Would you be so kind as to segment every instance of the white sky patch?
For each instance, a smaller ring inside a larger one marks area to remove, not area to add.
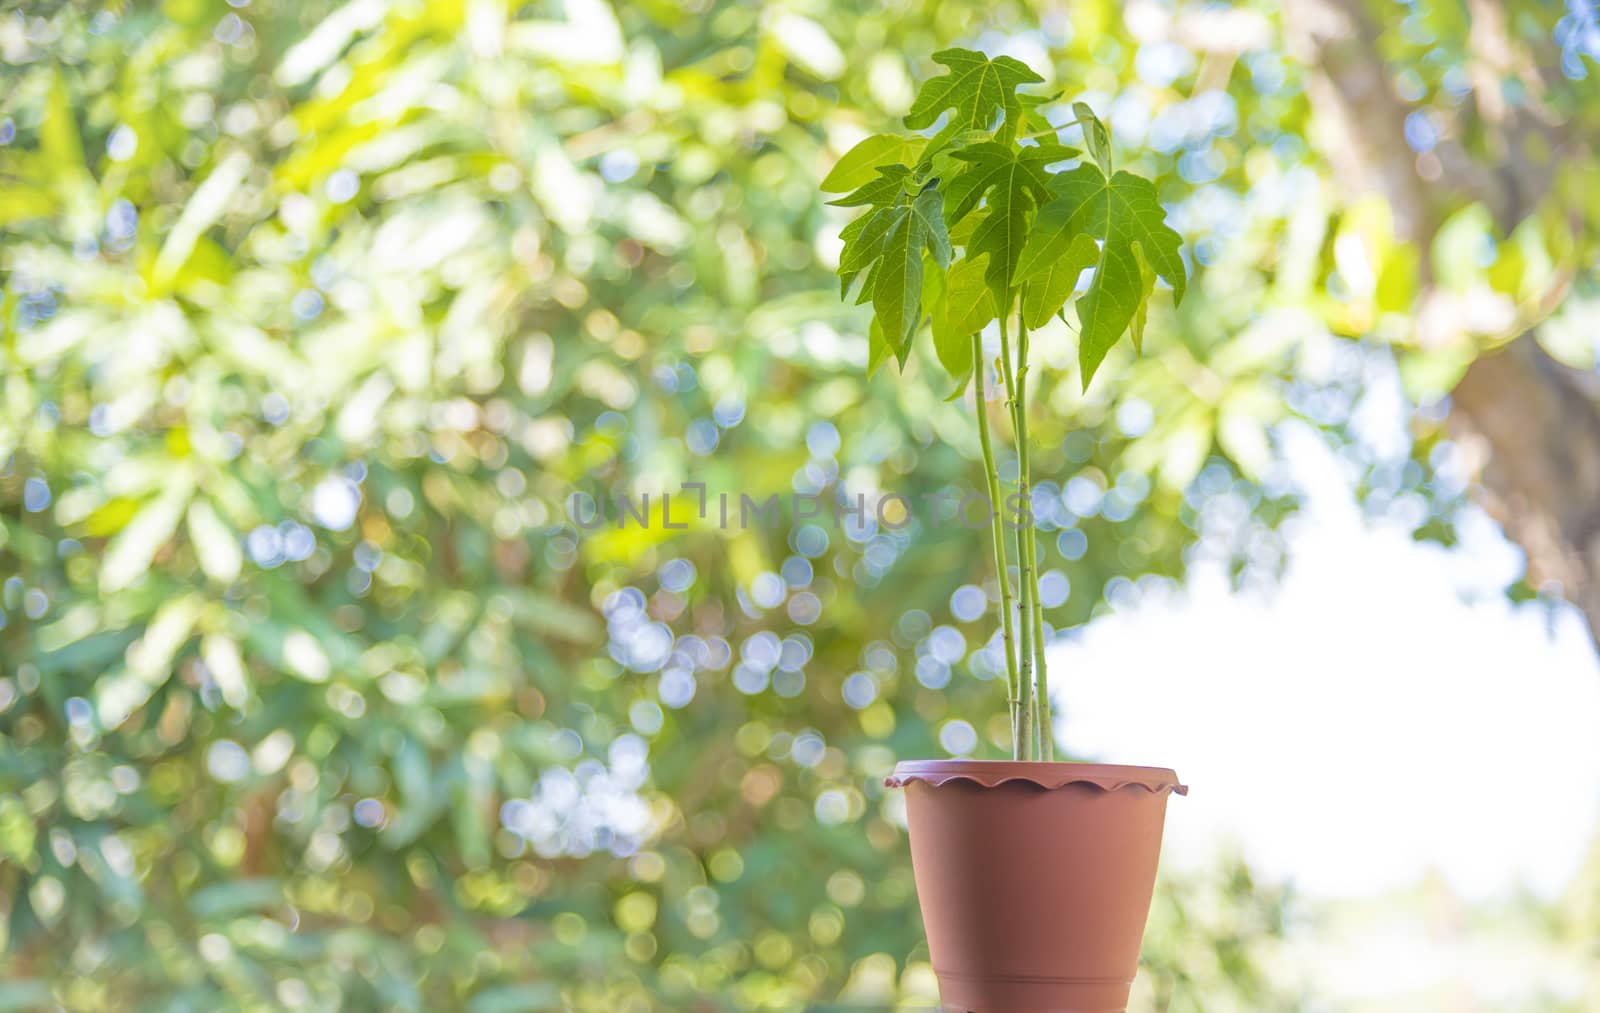
[[[1194,791],[1169,807],[1166,858],[1179,865],[1202,864],[1223,844],[1237,845],[1261,874],[1292,881],[1313,898],[1373,896],[1437,873],[1468,899],[1503,895],[1522,885],[1550,898],[1573,880],[1600,821],[1600,664],[1576,612],[1514,605],[1492,592],[1517,565],[1517,554],[1487,522],[1471,525],[1454,551],[1414,542],[1402,529],[1365,523],[1327,451],[1298,441],[1288,449],[1311,499],[1290,540],[1288,572],[1270,601],[1232,594],[1219,576],[1195,575],[1182,595],[1101,618],[1051,653],[1058,732],[1074,754],[1108,762],[1172,766]]]

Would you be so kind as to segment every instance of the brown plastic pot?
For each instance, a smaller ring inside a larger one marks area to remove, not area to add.
[[[961,760],[901,761],[885,784],[906,789],[913,867],[932,962],[945,1010],[1112,1013],[1125,1010],[1153,892],[1168,795],[1188,793],[1171,769],[1117,765]]]

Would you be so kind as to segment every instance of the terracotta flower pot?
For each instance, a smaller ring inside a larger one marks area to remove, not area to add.
[[[1152,897],[1168,794],[1187,794],[1172,769],[1068,763],[944,760],[900,762],[885,784],[906,789],[913,866],[932,962],[947,1011],[1070,1011],[1074,1013],[1110,1013],[1125,1010]]]

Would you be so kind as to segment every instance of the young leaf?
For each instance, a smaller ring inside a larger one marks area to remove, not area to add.
[[[943,214],[943,194],[935,188],[930,187],[924,191],[912,205],[911,211],[923,233],[925,246],[942,269],[949,267],[953,253]]]
[[[1024,321],[1029,328],[1038,329],[1063,308],[1066,301],[1073,294],[1082,271],[1095,263],[1099,255],[1099,248],[1095,241],[1086,234],[1079,234],[1064,253],[1053,260],[1044,262],[1044,266],[1029,277],[1018,277],[1024,284],[1022,295],[1022,312]]]
[[[1104,125],[1087,105],[1081,102],[1073,103],[1074,114],[1083,131],[1085,147],[1107,177],[1113,173],[1110,149],[1109,133]]]
[[[927,142],[917,166],[922,178],[951,178],[966,167],[954,154],[960,150],[993,139],[987,131],[971,129],[955,124],[948,125]]]
[[[1012,148],[993,141],[964,148],[955,156],[971,166],[949,183],[947,217],[956,222],[986,197],[986,215],[966,246],[969,260],[988,253],[987,281],[1003,301],[1012,284],[1014,271],[1024,247],[1030,213],[1038,203],[1050,198],[1049,179],[1043,166],[1070,156],[1068,150],[1055,145]]]
[[[948,270],[940,267],[930,254],[925,254],[923,268],[922,304],[929,321],[938,314],[943,303]]]
[[[891,351],[883,336],[878,320],[874,317],[869,326],[869,357],[867,369],[867,373],[869,380],[890,356]]]
[[[871,205],[885,206],[894,204],[906,190],[905,182],[912,172],[910,168],[902,164],[889,164],[876,167],[877,176],[844,197],[828,202],[830,206],[850,207]]]
[[[892,229],[904,216],[907,209],[902,206],[875,209],[852,222],[840,233],[844,242],[838,269],[841,274],[848,273],[852,275],[870,264],[881,256],[885,240]]]
[[[919,320],[922,277],[922,246],[918,241],[910,207],[902,206],[880,212],[889,225],[862,294],[864,302],[869,292],[876,320],[888,345],[903,365],[909,336]]]
[[[904,122],[907,128],[918,130],[931,126],[946,109],[954,110],[951,125],[963,129],[991,130],[997,113],[1004,111],[1006,140],[1014,132],[1020,109],[1015,90],[1021,85],[1042,82],[1042,78],[1020,61],[1004,56],[992,60],[980,53],[964,49],[949,49],[934,54],[933,61],[949,69],[948,73],[925,82]]]
[[[843,155],[823,180],[820,187],[824,192],[841,193],[855,190],[873,181],[877,176],[880,167],[901,163],[915,163],[926,143],[924,138],[879,134],[864,139]]]
[[[971,335],[979,331],[996,317],[995,301],[985,279],[987,254],[975,259],[968,257],[956,262],[948,272],[932,314],[932,327],[935,349],[941,363],[957,384],[953,395],[958,395],[964,390],[972,369]]]
[[[867,276],[856,298],[855,305],[862,305],[871,302],[876,286],[876,277],[882,264],[882,259],[873,262],[867,272]]]
[[[859,272],[859,268],[848,266],[854,260],[871,260],[862,256],[861,252],[851,252],[862,244],[862,234],[877,216],[877,211],[859,216],[841,228],[840,237],[842,244],[840,256],[840,266],[836,269],[841,281],[840,290],[840,300],[848,298],[850,288]],[[868,246],[877,246],[881,248],[881,239],[876,244],[868,240]]]
[[[986,219],[988,214],[988,208],[977,208],[965,216],[950,224],[949,235],[954,245],[964,247],[970,245],[973,235]]]
[[[1093,282],[1077,304],[1080,321],[1079,356],[1085,388],[1110,348],[1130,326],[1148,292],[1138,257],[1174,288],[1175,301],[1183,297],[1185,278],[1178,234],[1168,227],[1153,185],[1149,181],[1120,170],[1108,179],[1095,165],[1084,164],[1054,178],[1051,186],[1057,197],[1040,209],[1017,269],[1018,278],[1030,278],[1043,273],[1068,251],[1081,233],[1101,242]]]
[[[923,252],[927,249],[942,268],[950,263],[951,248],[942,213],[942,196],[937,189],[929,188],[910,205],[889,209],[894,219],[885,238],[881,257],[870,278],[874,310],[884,338],[903,366],[909,353],[910,339],[921,319],[922,307]]]
[[[1134,253],[1140,270],[1142,290],[1138,306],[1130,323],[1129,331],[1131,339],[1137,354],[1142,354],[1142,340],[1146,322],[1150,295],[1153,291],[1156,275],[1149,265],[1144,255],[1142,246],[1135,244]]]
[[[942,215],[942,197],[931,184],[908,205],[906,187],[910,170],[899,164],[879,167],[877,178],[836,203],[876,205],[871,210],[842,228],[840,236],[843,243],[838,270],[841,280],[841,298],[846,298],[856,277],[865,269],[868,273],[856,304],[872,301],[880,312],[909,321],[912,329],[920,316],[920,274],[905,270],[907,260],[920,257],[924,248],[930,251],[941,266],[948,265],[952,253]],[[890,343],[903,357],[910,333],[886,324],[884,335],[897,338]],[[890,254],[898,254],[900,271],[897,275]]]
[[[1017,98],[1021,111],[1016,132],[1018,136],[1025,136],[1031,133],[1030,126],[1036,121],[1042,129],[1050,126],[1048,118],[1041,110],[1044,106],[1052,104],[1060,99],[1062,92],[1058,91],[1053,93],[1041,95],[1018,94]],[[1055,131],[1049,131],[1052,137]]]
[[[969,145],[953,152],[952,159],[965,167],[947,183],[946,218],[952,226],[971,212],[991,189],[1003,191],[989,196],[989,208],[993,208],[997,198],[1008,201],[1010,194],[1027,190],[1034,199],[1049,199],[1051,175],[1044,170],[1047,165],[1073,158],[1078,153],[1047,138],[1044,143],[1017,147],[989,141]]]

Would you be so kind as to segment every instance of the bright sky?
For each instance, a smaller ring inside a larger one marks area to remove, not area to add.
[[[1193,791],[1169,806],[1165,863],[1200,864],[1223,843],[1234,844],[1262,875],[1291,881],[1313,898],[1370,896],[1416,882],[1433,869],[1467,898],[1485,899],[1524,884],[1549,897],[1571,882],[1600,824],[1600,665],[1577,613],[1511,605],[1501,596],[1481,591],[1517,571],[1519,557],[1487,520],[1473,527],[1455,551],[1416,543],[1403,531],[1364,522],[1328,453],[1311,437],[1290,435],[1289,455],[1310,502],[1290,539],[1289,572],[1269,600],[1231,594],[1223,580],[1197,574],[1181,594],[1100,618],[1050,658],[1060,732],[1074,752],[1107,762],[1173,766]]]

